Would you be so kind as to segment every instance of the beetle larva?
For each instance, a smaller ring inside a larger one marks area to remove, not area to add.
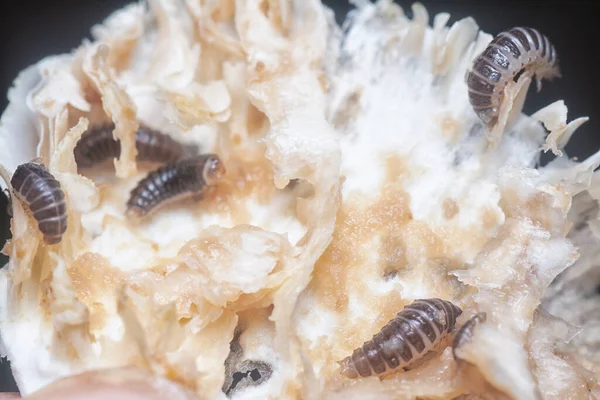
[[[225,174],[225,169],[217,154],[205,154],[176,161],[161,167],[150,173],[143,179],[136,186],[131,192],[130,197],[127,203],[128,215],[136,217],[143,217],[155,208],[169,200],[174,200],[180,197],[189,195],[196,196],[201,195],[205,188],[214,184]]]
[[[349,378],[368,377],[374,375],[381,376],[407,367],[421,359],[432,350],[435,350],[445,337],[454,329],[457,317],[462,313],[461,309],[450,302],[436,298],[416,300],[401,311],[371,339],[355,350],[352,355],[339,362],[341,369],[341,374]]]
[[[11,179],[11,185],[18,200],[27,206],[38,224],[38,227],[44,238],[44,242],[49,245],[58,244],[61,240],[63,235],[67,228],[67,208],[64,194],[60,184],[48,170],[46,167],[36,162],[30,162],[18,166]]]
[[[513,79],[523,70],[536,76],[538,92],[541,88],[542,79],[552,80],[560,75],[556,50],[547,37],[533,28],[515,27],[496,36],[482,53],[474,60],[472,69],[467,74],[466,79],[468,87],[470,102],[479,118],[490,128],[496,124],[504,94],[504,90],[509,81]]]
[[[457,357],[456,350],[464,344],[471,340],[475,329],[480,323],[484,323],[487,319],[487,314],[484,312],[482,312],[477,314],[463,324],[456,333],[453,339],[452,345],[452,349],[453,355],[455,359],[459,359],[461,357]]]
[[[83,167],[91,167],[110,159],[118,158],[120,155],[120,145],[119,141],[113,138],[114,124],[104,124],[89,130],[82,135],[74,150],[75,159],[78,166]],[[186,155],[191,155],[192,151],[197,150],[194,146],[184,145],[174,140],[170,136],[151,129],[145,126],[140,126],[135,137],[136,143],[136,147],[138,151],[137,160],[161,163],[168,163],[181,158]]]

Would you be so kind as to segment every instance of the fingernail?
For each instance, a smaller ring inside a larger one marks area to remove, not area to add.
[[[117,369],[93,371],[70,377],[60,380],[25,398],[31,400],[104,400],[108,399],[117,400],[200,400],[192,392],[169,380],[152,375],[145,371],[134,367],[126,367]]]

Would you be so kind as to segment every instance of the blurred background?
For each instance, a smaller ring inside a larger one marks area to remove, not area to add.
[[[535,28],[548,36],[558,51],[563,78],[550,83],[545,82],[543,90],[539,93],[532,88],[526,102],[524,111],[529,114],[559,99],[563,99],[569,110],[568,120],[583,116],[589,116],[591,120],[579,128],[567,147],[567,154],[584,159],[600,148],[600,117],[597,112],[600,101],[600,77],[598,65],[592,59],[600,45],[595,1],[583,1],[467,0],[422,0],[430,15],[430,24],[434,14],[441,12],[451,13],[450,23],[471,15],[483,30],[494,35],[513,26],[527,26]],[[131,2],[124,0],[0,0],[0,110],[4,110],[7,104],[6,94],[12,82],[20,71],[46,56],[70,52],[79,45],[84,37],[90,37],[89,32],[93,25],[100,22],[113,11]],[[17,391],[7,362],[3,360],[0,364],[0,392]],[[8,235],[9,221],[6,212],[7,207],[6,198],[2,192],[0,196],[0,248],[4,243]],[[322,0],[325,4],[334,9],[340,24],[350,7],[347,0]],[[410,6],[414,1],[396,1],[411,16]],[[6,257],[0,254],[0,267],[6,262]]]

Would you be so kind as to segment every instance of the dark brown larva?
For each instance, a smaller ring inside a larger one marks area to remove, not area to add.
[[[158,206],[170,200],[174,200],[184,196],[200,196],[206,187],[213,185],[224,175],[225,169],[218,156],[214,154],[207,154],[178,160],[161,167],[150,173],[143,179],[136,186],[131,192],[127,205],[127,214],[132,217],[142,217],[146,215]]]
[[[82,135],[75,148],[74,153],[76,162],[79,167],[91,167],[110,159],[118,158],[120,155],[120,145],[119,141],[113,138],[114,124],[103,124],[89,130]],[[192,155],[193,150],[197,150],[194,146],[184,145],[176,141],[169,136],[141,125],[135,135],[136,147],[138,151],[137,160],[161,163],[166,163],[174,161],[188,155]]]
[[[379,376],[405,368],[422,358],[429,352],[435,349],[449,333],[453,331],[458,316],[462,313],[461,309],[450,302],[436,298],[416,300],[401,311],[370,340],[354,351],[352,355],[339,362],[341,369],[341,374],[352,379],[360,377]]]
[[[453,355],[455,359],[458,359],[456,352],[456,350],[464,344],[470,341],[473,335],[475,329],[478,324],[484,323],[487,319],[487,314],[484,312],[482,312],[477,314],[470,319],[458,330],[453,339],[452,346]]]
[[[541,90],[541,79],[551,80],[560,75],[556,50],[547,37],[533,28],[521,27],[515,27],[496,36],[482,53],[474,60],[472,69],[466,75],[470,102],[479,118],[490,128],[496,124],[507,83],[511,80],[522,70],[535,75],[537,82],[537,90]]]
[[[30,162],[18,166],[11,179],[11,185],[15,195],[29,210],[38,224],[38,228],[43,235],[45,243],[51,245],[59,243],[62,237],[67,228],[67,208],[64,194],[60,184],[48,170],[46,167],[36,162]]]

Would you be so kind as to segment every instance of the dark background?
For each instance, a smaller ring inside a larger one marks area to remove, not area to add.
[[[587,157],[600,148],[600,119],[596,113],[600,98],[600,75],[597,61],[592,59],[600,48],[596,7],[596,1],[548,1],[450,0],[427,1],[421,0],[430,14],[430,24],[434,15],[440,12],[451,13],[450,23],[468,16],[474,17],[479,26],[488,33],[495,34],[514,26],[529,26],[537,29],[548,36],[555,46],[559,56],[563,78],[552,83],[545,83],[542,91],[536,94],[532,88],[525,105],[525,112],[529,114],[554,101],[564,99],[569,109],[568,120],[581,116],[588,116],[592,118],[578,130],[567,147],[567,152],[572,156]],[[69,52],[78,46],[94,24],[99,23],[114,10],[132,2],[123,0],[51,0],[41,1],[19,0],[0,0],[0,110],[4,110],[7,104],[6,93],[17,73],[45,56]],[[6,362],[0,365],[0,392],[17,390]],[[0,248],[8,235],[8,220],[6,214],[6,197],[0,193]],[[324,0],[324,3],[335,9],[339,23],[349,8],[347,0]],[[411,1],[397,1],[409,16]],[[0,266],[7,260],[0,254]]]

